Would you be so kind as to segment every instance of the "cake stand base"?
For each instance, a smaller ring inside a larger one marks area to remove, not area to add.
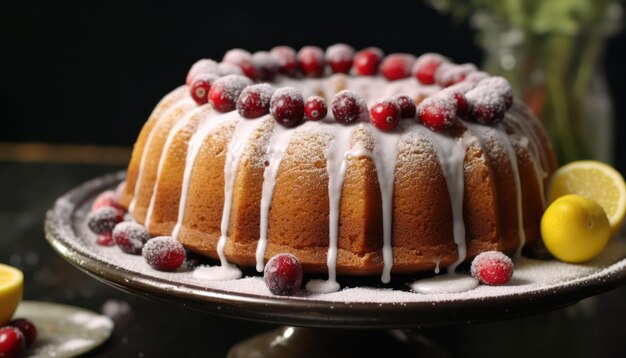
[[[382,353],[386,356],[441,357],[448,357],[445,352],[423,336],[410,331],[400,330],[355,330],[320,328],[307,328],[287,326],[283,326],[250,338],[238,343],[231,348],[228,354],[228,358],[257,357],[336,357],[359,356],[370,356],[377,353]]]

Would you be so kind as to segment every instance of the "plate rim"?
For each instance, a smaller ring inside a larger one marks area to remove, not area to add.
[[[626,267],[606,275],[558,287],[540,288],[527,292],[449,301],[393,302],[388,303],[368,302],[337,302],[285,297],[271,297],[207,288],[192,284],[177,282],[120,268],[70,243],[64,235],[71,233],[74,238],[78,237],[73,228],[73,220],[76,209],[102,191],[113,187],[125,178],[125,171],[119,171],[94,178],[75,187],[57,199],[47,212],[44,225],[46,238],[57,253],[74,266],[91,276],[118,289],[160,301],[181,305],[204,312],[229,317],[269,323],[316,327],[373,328],[402,328],[461,323],[483,322],[510,318],[543,312],[573,304],[580,300],[620,286],[626,282]]]

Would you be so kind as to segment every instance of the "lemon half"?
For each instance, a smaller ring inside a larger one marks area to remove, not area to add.
[[[558,169],[554,175],[549,190],[549,201],[552,202],[562,196],[569,194],[576,194],[596,201],[604,210],[608,217],[611,229],[611,236],[613,237],[617,235],[623,223],[626,212],[626,186],[623,176],[616,170],[607,164],[597,161],[585,160],[572,162]]]
[[[10,321],[21,299],[23,290],[23,275],[21,271],[13,267],[2,264],[0,264],[0,327]]]

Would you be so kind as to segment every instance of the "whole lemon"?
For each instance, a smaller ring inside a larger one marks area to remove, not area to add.
[[[587,261],[595,257],[604,249],[610,238],[610,227],[607,215],[599,204],[594,201],[575,194],[570,194],[558,198],[546,210],[541,221],[541,232],[545,245],[549,252],[559,260],[572,263],[579,263]]]

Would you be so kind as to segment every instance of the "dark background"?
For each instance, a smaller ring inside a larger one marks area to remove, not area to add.
[[[160,3],[143,1],[118,3],[85,1],[66,1],[4,2],[0,7],[0,94],[0,141],[13,142],[26,141],[130,146],[155,103],[166,93],[183,82],[188,66],[201,57],[220,59],[229,48],[240,47],[251,51],[266,50],[278,44],[287,44],[297,49],[304,45],[314,44],[324,48],[336,42],[346,42],[358,49],[372,45],[381,46],[387,53],[403,51],[417,54],[429,51],[441,52],[460,62],[481,62],[483,52],[473,43],[475,32],[465,23],[455,23],[420,1],[401,2],[388,0],[375,5],[330,1],[317,2],[275,1],[235,2],[231,1],[175,2]],[[625,131],[622,119],[626,117],[626,35],[621,33],[608,41],[604,65],[615,106],[615,143],[620,143]],[[625,173],[625,157],[617,150],[616,165]]]

